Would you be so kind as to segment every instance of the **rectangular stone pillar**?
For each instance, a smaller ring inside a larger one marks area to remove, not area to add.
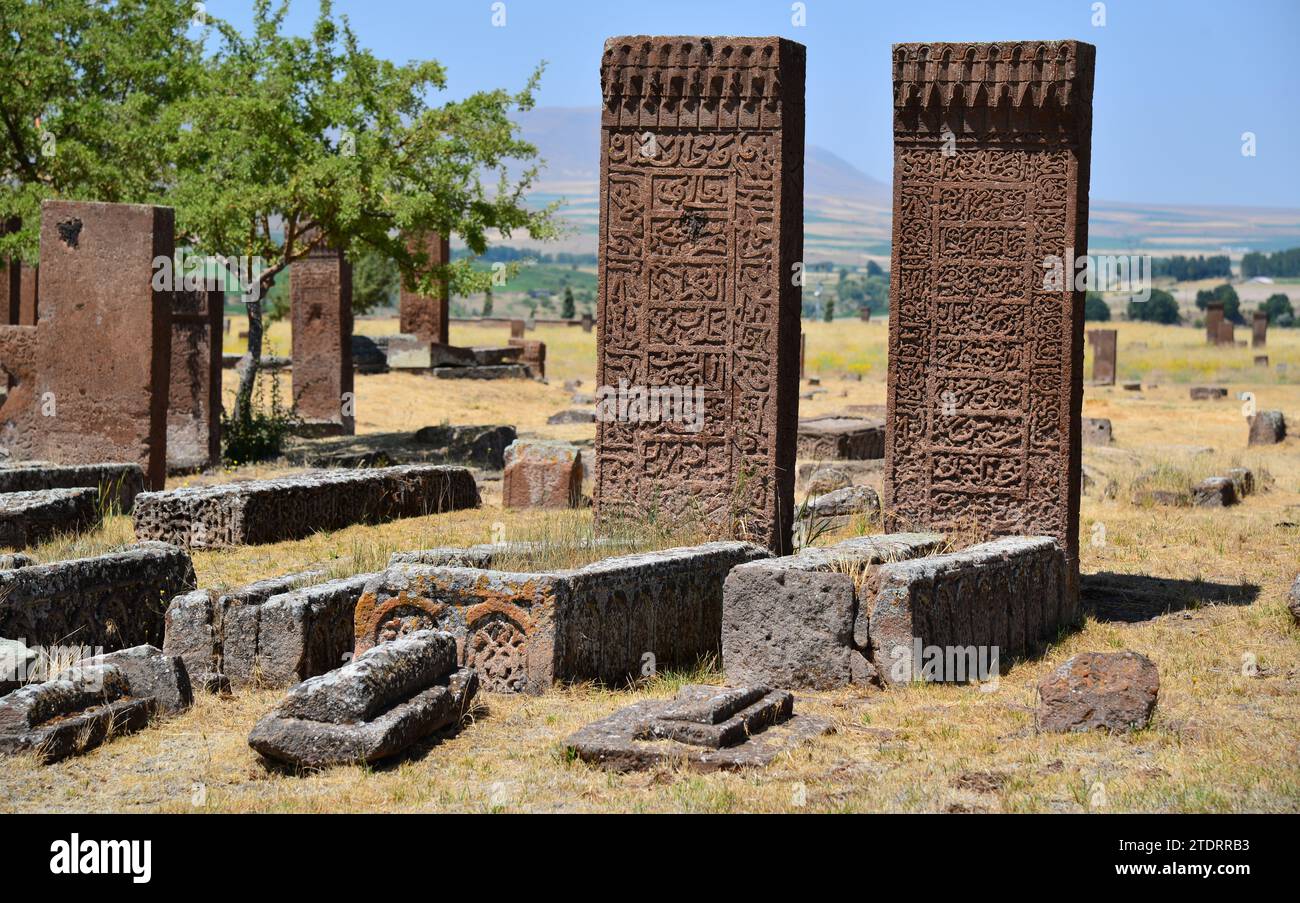
[[[1269,313],[1262,311],[1255,311],[1252,318],[1252,347],[1257,348],[1266,347],[1267,335],[1267,331],[1269,323]]]
[[[1075,288],[1073,262],[1086,253],[1094,47],[1081,42],[1031,42],[900,44],[893,48],[895,170],[888,380],[888,422],[884,487],[887,529],[953,529],[971,523],[994,535],[1047,535],[1059,541],[1077,575],[1079,514],[1084,291]]]
[[[1224,320],[1224,306],[1222,302],[1211,302],[1207,304],[1205,320],[1207,344],[1216,345],[1220,343],[1220,328]]]
[[[19,285],[18,325],[35,326],[38,320],[39,285],[38,272],[38,267],[20,264]]]
[[[597,518],[638,517],[650,512],[707,524],[785,553],[790,547],[798,398],[800,290],[794,276],[802,257],[805,47],[781,38],[633,37],[610,38],[602,60],[601,205],[597,385],[609,389],[674,387],[703,390],[704,416],[693,423],[628,415],[598,422],[595,502]]]
[[[1087,336],[1093,352],[1092,383],[1096,385],[1114,385],[1116,381],[1117,353],[1117,331],[1113,329],[1098,329],[1088,331]]]
[[[353,328],[351,268],[341,252],[319,247],[306,258],[295,262],[290,267],[292,326],[292,382],[294,403],[308,433],[319,435],[349,435],[354,434],[353,373],[351,341]]]
[[[13,459],[43,459],[65,464],[120,462],[140,464],[150,488],[162,489],[166,474],[166,430],[170,360],[172,292],[154,285],[155,262],[173,258],[173,211],[166,207],[62,201],[45,201],[42,206],[40,249],[43,314],[37,326],[8,326],[0,344],[12,385],[0,411],[0,436]]]
[[[1225,319],[1218,323],[1218,339],[1217,344],[1221,346],[1235,346],[1235,324],[1229,320]]]
[[[220,438],[222,331],[224,292],[217,290],[175,291],[172,314],[171,361],[167,431],[167,459],[169,471],[181,472],[203,469],[220,463]]]
[[[449,343],[449,292],[446,282],[442,281],[436,296],[432,297],[421,295],[409,290],[403,284],[399,296],[399,309],[400,331],[405,334],[413,334],[426,341],[445,345]],[[423,239],[425,252],[429,257],[432,265],[445,265],[451,262],[449,240],[434,233]],[[412,251],[418,244],[420,239],[412,239]]]

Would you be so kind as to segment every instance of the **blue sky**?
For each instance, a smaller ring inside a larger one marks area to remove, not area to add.
[[[540,59],[548,62],[538,103],[549,106],[596,106],[599,102],[598,67],[605,38],[619,34],[784,35],[808,46],[807,141],[837,153],[871,176],[887,181],[891,170],[889,46],[894,42],[924,40],[1080,39],[1097,45],[1092,190],[1095,199],[1156,203],[1300,207],[1300,0],[1107,0],[1104,28],[1092,25],[1094,0],[805,0],[806,26],[794,27],[789,0],[505,0],[506,26],[493,26],[493,0],[336,0],[335,11],[347,15],[365,47],[396,61],[435,58],[449,68],[449,98],[484,88],[520,86]],[[206,0],[209,11],[239,24],[247,23],[251,0]],[[318,8],[315,0],[293,0],[290,27],[307,32]],[[1242,156],[1242,132],[1256,134],[1256,157]]]

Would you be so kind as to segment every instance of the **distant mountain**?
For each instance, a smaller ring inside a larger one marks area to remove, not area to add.
[[[1300,210],[1279,208],[1212,207],[1197,205],[1147,205],[1131,201],[1116,203],[1093,199],[1090,214],[1090,245],[1097,253],[1200,254],[1300,246]],[[891,232],[891,185],[866,174],[827,148],[809,144],[805,157],[805,256],[809,262],[830,260],[841,263],[861,263],[873,258],[887,265]],[[590,253],[596,251],[598,223],[599,111],[596,107],[540,107],[519,116],[524,137],[536,145],[545,164],[532,198],[538,203],[563,200],[562,214],[571,232],[558,243],[547,243],[545,250]],[[506,243],[519,247],[542,246],[514,236]]]

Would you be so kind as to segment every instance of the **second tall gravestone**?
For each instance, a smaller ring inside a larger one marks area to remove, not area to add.
[[[423,341],[447,345],[449,335],[449,295],[445,281],[440,284],[436,297],[420,295],[402,286],[399,297],[399,313],[400,331],[405,334],[418,335]],[[447,265],[450,261],[449,240],[433,233],[423,239],[425,251],[433,265]]]
[[[1088,331],[1088,341],[1093,351],[1092,383],[1096,385],[1114,385],[1116,381],[1117,355],[1117,329],[1096,329]]]
[[[290,269],[292,328],[292,383],[294,403],[307,431],[315,434],[350,435],[354,433],[353,398],[353,375],[351,341],[353,329],[351,267],[340,252],[319,246],[304,259],[294,262]]]
[[[705,400],[703,422],[670,422],[629,414],[598,423],[595,504],[598,519],[644,516],[648,512],[699,520],[785,553],[790,543],[797,416],[800,291],[797,278],[802,249],[805,48],[781,38],[634,37],[607,40],[602,63],[601,200],[598,385],[610,389],[702,388]]]
[[[1086,254],[1094,47],[1079,41],[976,44],[904,44],[894,46],[894,201],[885,493],[887,527],[894,529],[958,527],[969,522],[995,535],[1047,535],[1058,539],[1077,575],[1080,477],[1084,291],[1075,289],[1074,257]]]

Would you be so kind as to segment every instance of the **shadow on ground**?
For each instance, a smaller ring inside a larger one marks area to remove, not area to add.
[[[1102,622],[1118,622],[1133,623],[1149,620],[1164,614],[1207,605],[1251,605],[1259,595],[1259,587],[1251,584],[1232,585],[1140,575],[1101,572],[1081,575],[1081,600],[1086,611]]]

